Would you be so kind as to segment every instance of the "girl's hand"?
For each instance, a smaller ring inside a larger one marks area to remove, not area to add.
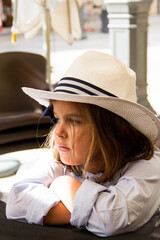
[[[57,178],[56,178],[50,186],[50,189],[60,198],[62,202],[71,213],[72,211],[72,205],[75,195],[77,191],[81,185],[82,183],[74,178],[70,176],[61,176]]]

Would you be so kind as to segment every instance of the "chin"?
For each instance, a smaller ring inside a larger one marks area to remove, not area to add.
[[[60,158],[62,163],[66,165],[72,166],[70,165],[76,165],[74,164],[70,161],[70,160],[62,158]]]

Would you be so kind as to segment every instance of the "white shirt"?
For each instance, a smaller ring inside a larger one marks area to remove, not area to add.
[[[53,206],[54,206],[61,200],[48,188],[54,179],[63,175],[70,175],[82,182],[82,184],[76,194],[73,204],[73,211],[71,215],[71,224],[79,228],[85,228],[95,234],[104,237],[136,230],[150,220],[160,205],[160,152],[156,147],[154,157],[150,160],[141,160],[129,163],[128,163],[116,173],[112,181],[101,184],[94,182],[94,177],[98,175],[87,172],[85,181],[73,173],[68,172],[65,167],[57,164],[52,160],[44,160],[37,163],[21,180],[14,184],[9,195],[6,208],[6,215],[8,219],[13,219],[25,222],[43,225],[43,218]]]

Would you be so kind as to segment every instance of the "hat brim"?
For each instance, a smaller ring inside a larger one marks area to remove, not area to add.
[[[30,88],[24,87],[22,89],[25,93],[38,102],[42,105],[48,107],[50,100],[57,100],[73,102],[86,103],[99,106],[108,110],[120,116],[126,120],[134,127],[145,135],[154,143],[158,140],[160,139],[160,122],[158,118],[150,111],[146,108],[139,104],[130,101],[112,97],[106,97],[82,95],[67,94],[63,93],[47,91]]]

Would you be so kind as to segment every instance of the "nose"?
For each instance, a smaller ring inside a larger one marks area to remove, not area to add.
[[[66,123],[61,122],[57,123],[57,124],[55,128],[55,135],[60,138],[66,138],[67,136],[67,130],[65,124]]]

